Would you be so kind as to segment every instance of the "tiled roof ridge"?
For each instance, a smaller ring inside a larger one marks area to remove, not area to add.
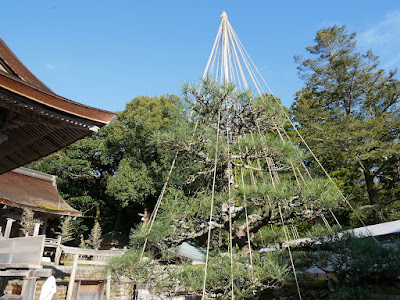
[[[32,169],[21,167],[14,169],[12,172],[20,174],[43,180],[52,182],[54,186],[55,184],[56,176],[46,173]]]

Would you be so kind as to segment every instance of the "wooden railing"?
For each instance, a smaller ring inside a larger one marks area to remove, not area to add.
[[[126,249],[106,250],[98,250],[83,248],[74,247],[66,246],[61,244],[61,239],[60,237],[57,239],[46,238],[45,241],[44,247],[49,248],[55,248],[54,264],[58,265],[63,254],[66,255],[70,254],[74,256],[74,258],[76,254],[77,256],[86,259],[78,260],[78,264],[93,265],[105,265],[108,258],[114,256],[119,256],[125,253]]]
[[[51,248],[56,248],[55,253],[54,264],[58,265],[63,254],[67,255],[69,254],[73,255],[72,269],[71,271],[67,294],[66,300],[72,299],[73,288],[75,280],[76,272],[78,265],[97,265],[99,266],[107,264],[106,260],[113,256],[120,256],[125,253],[126,249],[120,250],[98,250],[65,246],[61,244],[61,236],[57,239],[46,238],[45,241],[44,247]],[[110,290],[111,286],[110,284],[111,278],[110,274],[107,275],[106,299],[110,300]]]

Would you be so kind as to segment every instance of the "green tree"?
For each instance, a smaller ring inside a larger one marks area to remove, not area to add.
[[[74,239],[74,230],[71,220],[72,222],[72,217],[68,216],[63,218],[59,227],[60,231],[59,235],[61,236],[61,243],[63,244]]]
[[[98,250],[101,246],[102,241],[103,241],[101,237],[102,235],[102,230],[99,223],[97,222],[96,222],[93,227],[89,236],[89,239],[87,240],[87,244],[91,246],[92,246],[93,249]]]
[[[71,205],[82,212],[85,222],[75,224],[80,228],[76,228],[77,237],[84,233],[83,231],[87,229],[89,224],[93,224],[93,219],[97,222],[101,219],[102,224],[106,224],[111,230],[114,217],[111,213],[107,215],[107,210],[113,210],[115,213],[116,207],[114,199],[106,193],[107,183],[110,177],[115,173],[116,161],[111,157],[104,155],[106,151],[105,138],[107,134],[107,130],[100,130],[99,132],[76,142],[68,147],[31,164],[31,168],[57,176],[57,186],[61,196]]]
[[[286,121],[279,103],[273,97],[266,95],[257,99],[249,92],[237,92],[233,85],[219,85],[206,79],[198,86],[185,86],[184,97],[189,108],[185,118],[177,119],[175,125],[154,135],[151,141],[165,160],[174,163],[167,189],[159,208],[159,213],[154,222],[137,228],[131,235],[131,246],[141,248],[145,239],[147,248],[155,251],[156,255],[171,259],[170,249],[187,242],[211,249],[209,278],[206,285],[208,293],[222,293],[219,297],[230,297],[230,273],[234,273],[235,292],[239,298],[253,297],[251,290],[275,289],[281,287],[285,280],[287,271],[285,266],[271,264],[277,257],[254,259],[254,277],[248,267],[249,256],[237,250],[257,246],[252,242],[263,227],[297,226],[301,222],[318,218],[337,205],[340,198],[330,182],[320,179],[311,180],[306,177],[302,168],[304,154],[298,147],[283,135],[283,127]],[[201,291],[204,270],[184,265],[173,276],[191,287],[196,292]],[[234,262],[233,272],[227,255],[229,251],[236,252],[232,255]],[[213,215],[210,223],[210,211]]]
[[[345,26],[339,27],[335,25],[318,31],[315,40],[315,45],[306,48],[310,54],[310,58],[296,57],[300,76],[305,82],[306,87],[297,93],[292,109],[292,113],[301,133],[322,163],[346,193],[355,199],[359,205],[366,205],[363,210],[370,213],[370,223],[392,218],[391,211],[399,198],[399,178],[398,169],[400,146],[398,142],[400,125],[399,111],[400,83],[395,77],[397,70],[386,72],[379,68],[378,58],[370,50],[364,54],[356,52],[356,33],[348,34]],[[393,204],[388,210],[388,203]],[[315,164],[310,166],[317,168]]]
[[[19,222],[21,227],[20,231],[21,230],[25,236],[33,235],[35,226],[35,223],[41,222],[39,220],[34,218],[34,213],[32,210],[25,208],[23,211],[21,218],[21,219]]]
[[[170,126],[174,125],[177,118],[184,118],[179,107],[181,101],[177,96],[171,95],[163,95],[165,96],[151,98],[144,96],[134,98],[131,102],[127,103],[124,111],[119,112],[117,116],[109,128],[106,141],[107,149],[107,155],[118,161],[118,165],[114,174],[107,183],[107,193],[116,199],[123,209],[132,204],[138,205],[143,211],[143,220],[147,221],[162,187],[165,173],[168,168],[169,160],[165,161],[165,157],[160,153],[156,144],[150,142],[155,132],[162,130],[167,130]]]
[[[154,145],[149,144],[152,134],[158,130],[165,129],[178,117],[180,99],[176,96],[167,95],[153,98],[143,96],[137,97],[126,104],[126,109],[118,113],[110,125],[103,128],[97,133],[85,138],[54,154],[32,163],[29,167],[58,176],[57,181],[58,190],[64,199],[75,208],[83,212],[84,222],[76,223],[76,237],[80,237],[91,226],[99,222],[106,233],[112,230],[121,231],[128,234],[131,227],[140,222],[139,213],[148,216],[160,191],[165,173],[165,162]]]

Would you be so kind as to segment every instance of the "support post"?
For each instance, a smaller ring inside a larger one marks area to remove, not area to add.
[[[73,264],[70,276],[68,287],[66,300],[72,300],[73,291],[75,279],[78,262],[79,254],[74,254],[74,257]]]
[[[22,299],[23,300],[30,300],[34,299],[35,290],[36,286],[36,278],[32,278],[30,279],[26,279],[23,281],[23,285],[21,293]]]
[[[109,270],[107,273],[106,293],[106,300],[110,300],[111,298],[111,274]]]
[[[7,222],[5,231],[4,235],[4,239],[5,237],[6,239],[10,237],[10,235],[12,227],[13,222],[17,221],[16,220],[11,218],[7,218]]]
[[[43,225],[41,229],[41,235],[46,235],[46,232],[48,223],[48,219],[44,219],[43,221]]]
[[[59,265],[60,260],[61,256],[61,236],[62,235],[58,236],[57,245],[54,261],[54,265]]]
[[[40,229],[41,223],[34,223],[34,229],[33,236],[37,236],[39,235],[39,231]]]

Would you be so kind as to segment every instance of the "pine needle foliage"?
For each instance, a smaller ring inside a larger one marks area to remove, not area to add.
[[[69,241],[74,240],[74,227],[72,223],[72,218],[70,217],[66,217],[64,218],[63,218],[59,227],[60,231],[61,241],[61,243],[65,243]]]
[[[34,218],[34,213],[32,210],[24,208],[22,215],[20,220],[21,230],[25,236],[28,236],[33,235],[35,226],[35,223],[39,223],[40,222],[39,220]]]
[[[277,253],[271,253],[263,257],[257,254],[254,256],[254,267],[252,271],[247,257],[239,254],[235,255],[233,275],[235,293],[237,299],[254,299],[253,291],[260,291],[268,289],[276,289],[282,287],[288,279],[289,273],[288,267],[282,260]],[[227,293],[230,289],[231,266],[229,256],[225,253],[217,252],[211,254],[209,262],[209,271],[206,283],[206,289],[210,295],[213,295],[219,299],[231,299],[231,294]],[[198,265],[184,264],[180,267],[173,270],[172,276],[179,280],[179,282],[191,287],[191,291],[195,294],[201,294],[203,286],[204,272],[203,268]]]
[[[94,249],[98,250],[100,247],[103,240],[101,238],[102,234],[102,230],[100,226],[99,222],[95,222],[88,239],[87,242],[88,246],[89,245]]]
[[[250,242],[252,247],[262,246],[274,239],[282,239],[282,226],[293,226],[319,217],[337,206],[340,199],[328,180],[319,179],[314,183],[307,177],[302,165],[307,156],[284,133],[285,121],[279,101],[268,95],[256,98],[249,92],[237,92],[234,85],[224,84],[220,85],[206,78],[199,86],[187,85],[183,88],[187,119],[179,119],[169,130],[156,132],[151,141],[165,161],[171,161],[175,157],[175,167],[151,231],[144,224],[131,231],[131,246],[139,250],[147,239],[147,249],[152,249],[159,258],[184,242],[193,243],[206,248],[208,233],[211,226],[210,247],[212,251],[207,278],[207,294],[222,298],[230,297],[229,286],[233,272],[236,297],[245,299],[253,296],[253,292],[280,288],[286,282],[288,258],[257,257],[253,260],[255,276],[251,277],[249,258],[242,250]],[[195,295],[201,291],[205,268],[184,264],[176,267],[169,276],[189,287]],[[258,232],[265,227],[276,228],[281,234],[272,238],[263,238]],[[233,242],[234,266],[232,271],[228,254],[230,246],[230,234]],[[212,197],[214,201],[212,220],[209,224]],[[281,210],[284,221],[280,216]]]

